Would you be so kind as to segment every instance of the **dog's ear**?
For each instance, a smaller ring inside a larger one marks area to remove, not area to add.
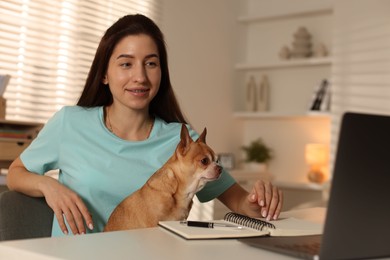
[[[203,131],[197,140],[196,142],[201,142],[206,143],[206,138],[207,130],[205,127]]]
[[[180,142],[178,146],[178,150],[180,154],[184,155],[187,151],[189,147],[189,146],[193,141],[190,136],[189,133],[189,132],[185,124],[182,124],[181,132],[180,136],[181,138]]]

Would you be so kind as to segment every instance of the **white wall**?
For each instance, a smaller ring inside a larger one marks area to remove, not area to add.
[[[205,0],[164,0],[163,9],[162,29],[165,33],[168,49],[172,81],[178,97],[184,111],[196,130],[200,131],[206,126],[209,132],[208,141],[216,152],[235,152],[238,160],[242,159],[239,147],[261,136],[274,150],[276,156],[271,165],[271,171],[280,179],[296,181],[305,181],[305,174],[307,167],[304,161],[304,147],[306,143],[312,142],[329,143],[329,125],[328,121],[319,120],[315,127],[305,120],[289,121],[282,124],[278,121],[242,121],[232,117],[235,107],[235,96],[242,95],[243,90],[240,85],[243,81],[237,82],[237,71],[233,68],[246,54],[246,32],[237,21],[237,17],[244,14],[266,13],[268,9],[274,13],[281,9],[298,8],[310,8],[312,0],[300,0],[298,4],[289,6],[284,4],[287,0],[279,0],[277,4],[268,6],[269,0],[254,1],[220,0],[209,1]],[[289,94],[294,87],[294,75],[300,74],[293,71],[283,77],[275,76],[273,80],[289,79],[286,85]],[[259,46],[259,50],[270,42],[269,47],[275,47],[273,41],[263,41]],[[310,90],[316,85],[317,81],[308,84]],[[322,1],[316,0],[316,6],[321,5]],[[276,37],[271,32],[270,37]],[[314,75],[312,69],[309,75]]]
[[[333,42],[335,55],[332,70],[333,93],[332,102],[333,110],[332,135],[333,161],[335,154],[338,136],[338,133],[341,116],[345,111],[349,111],[390,115],[390,21],[389,13],[390,7],[390,1],[386,0],[343,0],[335,3],[334,24],[335,28]],[[349,8],[353,5],[353,11]]]
[[[163,7],[163,17],[161,27],[165,35],[168,48],[169,62],[172,83],[185,114],[195,129],[200,133],[206,126],[208,131],[207,141],[217,152],[227,152],[231,150],[234,124],[232,116],[232,87],[234,76],[236,29],[237,25],[236,18],[240,1],[230,0],[199,0],[195,1],[189,0],[164,0]]]

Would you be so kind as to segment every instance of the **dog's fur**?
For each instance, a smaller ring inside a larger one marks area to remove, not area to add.
[[[156,172],[152,175],[146,183],[138,190],[124,199],[115,209],[111,215],[105,227],[104,231],[111,231],[131,229],[153,227],[157,226],[159,221],[170,220],[184,220],[187,218],[192,205],[192,200],[195,193],[202,189],[207,182],[218,179],[222,171],[222,167],[216,162],[216,156],[212,149],[206,145],[205,139],[206,135],[206,128],[195,143],[189,135],[187,127],[183,124],[181,131],[181,139],[172,157]]]

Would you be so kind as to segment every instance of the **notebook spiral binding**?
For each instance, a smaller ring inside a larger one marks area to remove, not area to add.
[[[240,225],[258,230],[262,231],[264,227],[271,228],[275,229],[275,226],[271,223],[258,219],[249,217],[247,216],[232,212],[228,212],[224,217],[224,220]]]

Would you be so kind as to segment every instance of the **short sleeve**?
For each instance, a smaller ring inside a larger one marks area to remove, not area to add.
[[[49,170],[58,169],[59,152],[59,148],[61,136],[61,131],[64,118],[65,114],[65,110],[64,108],[59,111],[47,122],[38,135],[26,149],[22,153],[20,157],[26,169],[32,172],[37,173],[42,175]]]
[[[205,187],[200,191],[196,194],[196,195],[200,202],[206,202],[216,198],[224,192],[234,184],[237,182],[234,179],[227,171],[223,170],[221,175],[220,178],[214,181],[207,183]]]

